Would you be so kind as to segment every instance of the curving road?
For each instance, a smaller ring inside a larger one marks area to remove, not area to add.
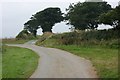
[[[16,46],[21,47],[28,48],[36,52],[40,57],[37,69],[35,71],[31,76],[30,78],[97,78],[97,76],[95,70],[92,65],[90,61],[83,58],[77,56],[65,51],[53,48],[49,48],[41,47],[35,45],[32,43],[36,43],[34,41],[30,41],[25,44],[9,44],[9,46]]]

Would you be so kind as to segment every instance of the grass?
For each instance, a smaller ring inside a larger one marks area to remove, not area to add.
[[[54,39],[48,39],[46,40],[41,42],[37,41],[36,44],[36,45],[41,46],[52,46],[58,44],[60,44]]]
[[[38,61],[39,57],[36,53],[31,50],[24,48],[15,47],[7,46],[3,46],[2,59],[3,59],[2,62],[2,70],[3,68],[2,73],[2,77],[5,78],[27,78],[31,76],[31,75],[35,70],[38,64]]]
[[[17,40],[13,38],[10,38],[6,39],[2,39],[2,43],[5,44],[25,44],[23,43],[30,41],[28,40]]]
[[[0,48],[0,80],[2,77],[2,53]]]
[[[0,56],[0,80],[2,77],[2,62],[1,53]]]
[[[81,57],[83,57],[91,61],[92,61],[93,64],[97,71],[99,77],[102,78],[118,78],[118,50],[116,49],[105,48],[97,47],[84,47],[72,45],[67,46],[65,45],[61,45],[57,46],[54,46],[54,47],[68,51],[72,53]]]

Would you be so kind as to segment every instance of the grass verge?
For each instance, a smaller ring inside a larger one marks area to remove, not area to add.
[[[13,38],[9,38],[11,39],[2,39],[2,43],[5,44],[25,44],[23,43],[30,41],[28,40],[17,40]]]
[[[27,78],[31,76],[31,75],[35,70],[37,66],[39,57],[38,56],[36,53],[31,50],[23,48],[15,47],[7,46],[3,46],[2,59],[3,59],[2,62],[2,77],[5,78]]]
[[[0,48],[0,80],[2,79],[2,53]]]
[[[97,69],[98,75],[100,78],[118,78],[118,50],[116,49],[105,48],[97,47],[84,47],[72,45],[67,46],[65,45],[61,45],[57,46],[54,46],[54,47],[68,51],[72,53],[81,57],[83,57],[91,61],[92,61],[94,67]]]

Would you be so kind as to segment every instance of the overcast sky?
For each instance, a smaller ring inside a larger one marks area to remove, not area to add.
[[[1,33],[0,38],[6,38],[15,37],[23,28],[24,26],[23,25],[31,16],[31,15],[48,7],[57,7],[61,8],[61,11],[64,12],[65,12],[65,9],[68,8],[68,7],[70,3],[74,3],[79,1],[83,2],[85,0],[48,0],[50,1],[46,0],[1,0],[0,3],[0,35]],[[72,26],[69,26],[65,25],[65,22],[61,22],[63,23],[59,23],[54,26],[52,30],[55,33],[59,33],[71,31],[68,29]],[[120,0],[114,0],[114,3],[113,0],[104,0],[106,1],[114,7],[118,5],[118,1]],[[42,30],[40,28],[38,31],[38,34],[42,34]]]

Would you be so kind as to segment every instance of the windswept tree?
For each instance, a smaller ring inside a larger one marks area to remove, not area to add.
[[[31,19],[24,24],[24,29],[28,31],[34,36],[36,37],[37,32],[38,31],[36,30],[40,28],[36,19]]]
[[[44,32],[52,32],[51,28],[52,30],[52,27],[56,24],[54,23],[59,23],[60,22],[64,19],[62,15],[63,14],[60,9],[61,8],[48,8],[46,9],[42,10],[44,11],[37,12],[34,16],[33,14],[32,18],[37,20],[38,25],[42,28],[44,34]]]
[[[118,29],[119,28],[120,30],[120,5],[118,6],[114,9],[106,13],[101,14],[101,16],[99,18],[100,23],[101,23],[113,26],[113,27]]]
[[[52,27],[56,24],[54,23],[59,23],[60,22],[64,19],[62,15],[63,15],[63,14],[60,9],[61,8],[48,8],[44,10],[36,13],[34,16],[33,14],[31,18],[29,18],[31,19],[27,21],[24,25],[24,30],[26,30],[32,34],[32,35],[36,37],[37,31],[39,28],[42,28],[44,34],[44,32],[52,32],[51,28],[52,30]]]
[[[77,29],[83,30],[88,29],[94,29],[98,27],[99,21],[100,20],[98,20],[101,13],[104,13],[108,11],[109,10],[111,10],[111,6],[108,4],[106,3],[108,2],[86,2],[82,3],[78,2],[77,4],[70,4],[69,8],[67,9],[65,10],[67,10],[66,19],[67,20],[70,22],[67,24],[70,24],[74,26],[76,30]]]

